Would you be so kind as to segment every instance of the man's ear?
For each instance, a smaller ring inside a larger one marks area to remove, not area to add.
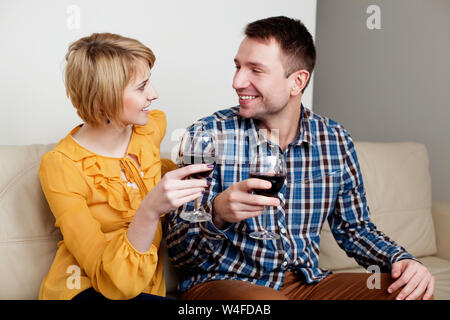
[[[292,80],[291,95],[294,96],[300,94],[307,84],[310,77],[310,72],[304,69],[301,69],[291,74]]]

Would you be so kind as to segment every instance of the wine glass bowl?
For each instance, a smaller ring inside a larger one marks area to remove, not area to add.
[[[215,141],[214,136],[211,131],[206,130],[203,126],[198,127],[185,132],[181,140],[177,162],[179,166],[185,166],[195,164],[211,164],[215,165]],[[180,217],[185,220],[191,222],[202,222],[211,220],[211,215],[207,212],[199,208],[198,200],[199,201],[197,197],[194,204],[194,211],[182,211]],[[211,170],[195,173],[188,178],[197,179],[205,179],[213,172],[214,168],[212,165]]]
[[[265,180],[271,182],[271,188],[267,189],[254,189],[253,192],[259,195],[271,197],[276,197],[283,185],[286,177],[286,165],[284,159],[284,155],[280,152],[268,153],[262,152],[258,150],[251,160],[249,177]],[[268,231],[267,228],[268,211],[265,205],[262,213],[263,223],[262,230],[250,233],[250,237],[261,240],[271,240],[281,238],[278,234]]]

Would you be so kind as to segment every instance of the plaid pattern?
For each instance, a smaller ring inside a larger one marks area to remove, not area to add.
[[[279,240],[256,240],[249,237],[250,232],[261,229],[261,217],[247,219],[230,225],[224,230],[218,230],[212,222],[187,223],[178,216],[182,210],[193,210],[193,201],[171,214],[167,243],[170,257],[175,266],[182,269],[186,277],[179,285],[181,293],[195,285],[206,281],[228,279],[243,280],[277,289],[281,288],[285,271],[303,272],[307,283],[321,282],[331,272],[318,267],[320,234],[323,225],[327,220],[338,245],[362,266],[378,265],[383,272],[389,272],[392,263],[405,258],[415,259],[406,250],[391,240],[371,223],[361,174],[353,142],[347,131],[338,123],[316,114],[302,106],[301,119],[301,129],[295,140],[284,151],[287,168],[286,182],[278,194],[281,203],[279,207],[269,209],[268,230],[281,235]],[[201,199],[202,207],[211,212],[212,201],[216,196],[234,183],[249,178],[249,161],[257,145],[273,144],[258,133],[258,128],[252,119],[244,119],[239,116],[237,107],[217,112],[211,116],[202,119],[208,128],[220,136],[220,153],[222,158],[216,166],[211,178],[211,188]]]

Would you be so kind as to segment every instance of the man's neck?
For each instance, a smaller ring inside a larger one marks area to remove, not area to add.
[[[294,141],[298,133],[301,113],[301,100],[299,101],[290,101],[286,107],[280,112],[273,116],[268,119],[261,120],[257,120],[259,128],[267,130],[267,137],[271,142],[276,143],[280,146],[280,148],[284,151],[291,142]]]

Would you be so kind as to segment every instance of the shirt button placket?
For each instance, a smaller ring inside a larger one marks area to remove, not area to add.
[[[284,260],[282,263],[282,267],[285,268],[288,266],[290,258],[289,259],[290,255],[291,248],[290,243],[287,238],[287,232],[285,218],[284,210],[280,207],[277,208],[278,216],[278,221],[280,236],[280,243],[282,244],[284,252]]]

